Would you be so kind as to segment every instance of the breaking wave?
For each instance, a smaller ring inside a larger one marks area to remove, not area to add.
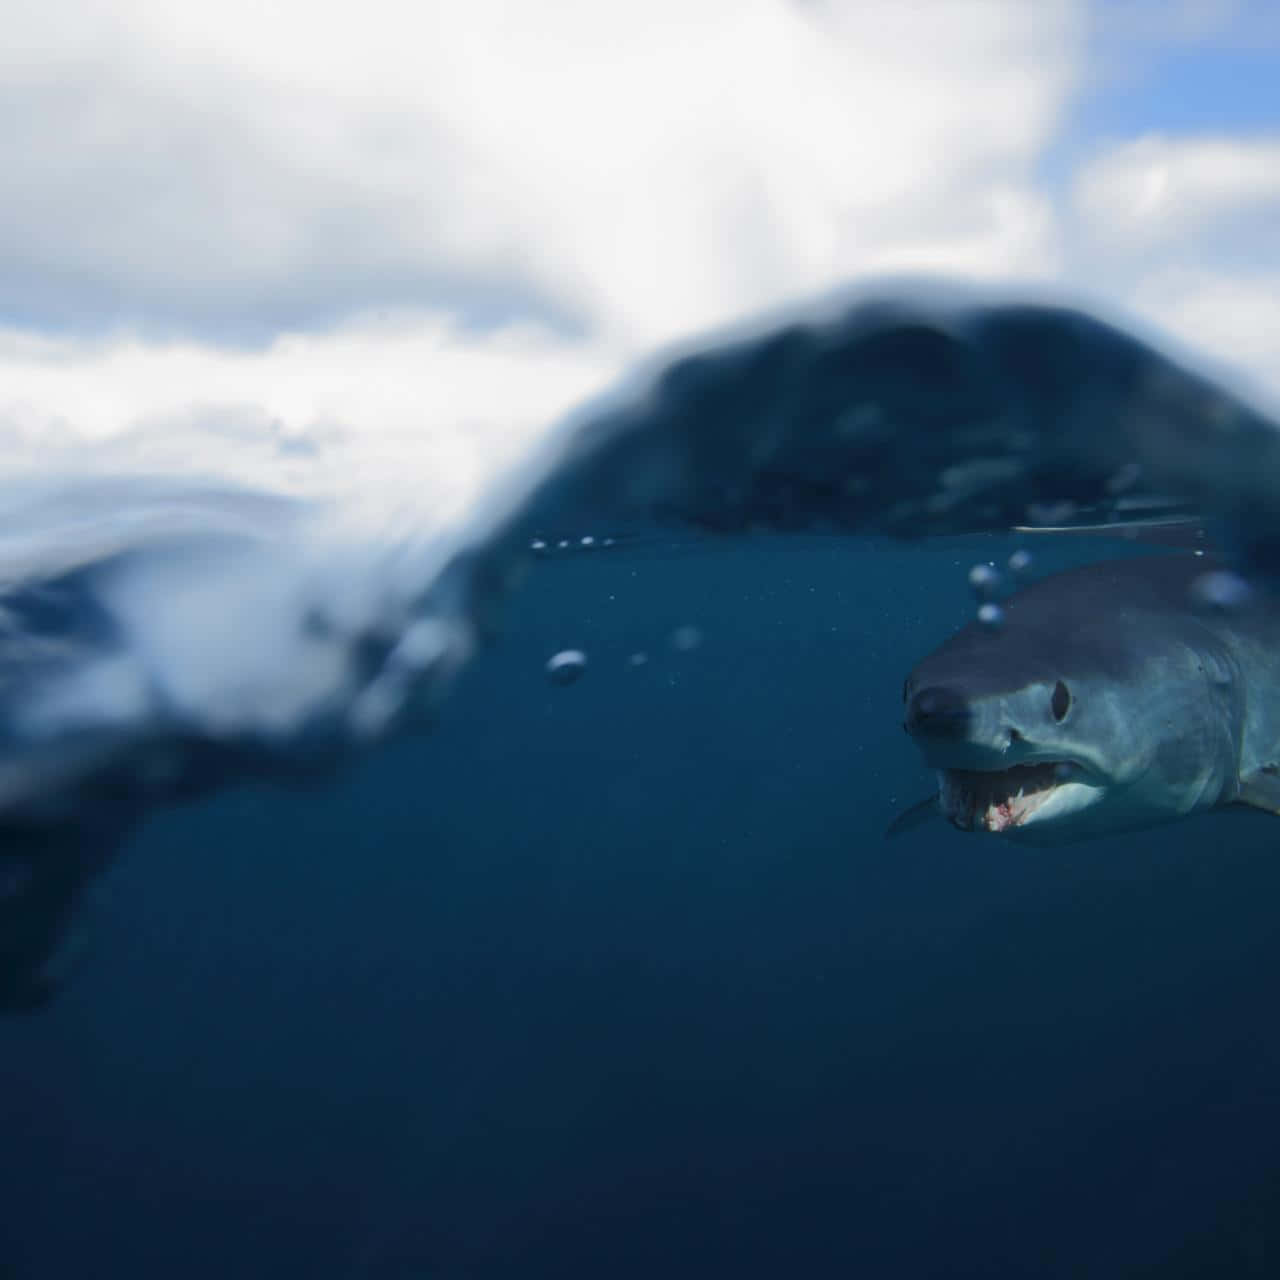
[[[916,537],[1035,525],[1125,525],[1190,517],[1210,521],[1247,567],[1271,572],[1280,530],[1280,434],[1257,408],[1124,330],[1064,306],[905,292],[828,303],[656,362],[552,431],[537,457],[473,513],[464,529],[411,536],[352,535],[328,504],[144,479],[26,484],[0,502],[0,1006],[31,1009],[47,1001],[59,978],[59,941],[82,892],[148,810],[245,777],[308,781],[386,737],[426,722],[542,548],[628,540],[672,528],[712,537],[749,531],[829,530]]]

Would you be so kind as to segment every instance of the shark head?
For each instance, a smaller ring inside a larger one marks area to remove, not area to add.
[[[1033,843],[1058,843],[1159,823],[1230,799],[1236,787],[1244,697],[1237,660],[1229,645],[1190,608],[1176,574],[1166,583],[1160,572],[1136,574],[1130,566],[1150,561],[1122,561],[1048,578],[1011,598],[998,629],[971,623],[916,666],[904,684],[904,726],[939,776],[939,796],[944,816],[963,830],[994,832]]]

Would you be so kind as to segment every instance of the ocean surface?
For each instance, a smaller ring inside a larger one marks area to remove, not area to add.
[[[1116,537],[1008,533],[1010,525],[1139,527],[1192,518],[1259,578],[1280,567],[1280,435],[1256,405],[1129,333],[1068,308],[920,291],[822,303],[663,358],[553,431],[539,454],[457,527],[357,533],[327,508],[239,490],[51,476],[0,498],[0,1135],[0,1276],[459,1280],[490,1277],[1265,1277],[1280,1273],[1279,819],[1229,812],[1114,839],[1039,850],[929,824],[886,842],[886,827],[935,786],[901,728],[901,684],[911,665],[973,615],[967,570],[1029,547],[1037,573],[1143,548]]]

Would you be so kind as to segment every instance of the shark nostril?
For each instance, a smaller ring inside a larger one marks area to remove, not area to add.
[[[967,700],[954,690],[943,686],[931,686],[919,691],[912,696],[908,704],[904,723],[908,733],[920,733],[945,737],[960,737],[966,732],[971,713]]]

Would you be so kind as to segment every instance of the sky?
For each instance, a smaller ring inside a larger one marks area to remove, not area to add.
[[[0,54],[0,404],[1,472],[86,468],[214,475],[306,492],[351,492],[440,511],[462,509],[551,422],[648,354],[727,322],[878,275],[916,272],[1089,297],[1212,359],[1264,399],[1280,389],[1280,10],[1268,0],[901,0],[362,0],[223,0],[217,5],[175,5],[165,0],[69,0],[57,6],[19,6]]]

